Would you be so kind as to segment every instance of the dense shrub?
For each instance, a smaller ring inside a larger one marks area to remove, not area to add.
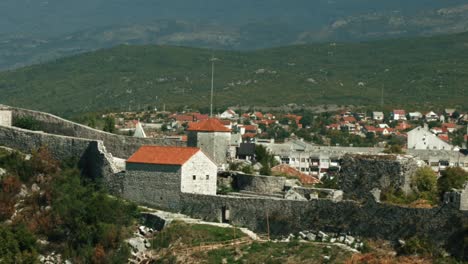
[[[30,185],[33,179],[40,186],[41,192],[29,193],[23,200],[21,212],[16,216],[13,222],[21,226],[11,230],[1,226],[0,235],[0,263],[30,263],[37,262],[35,244],[36,238],[32,237],[31,232],[45,238],[51,242],[56,252],[77,263],[126,263],[130,252],[124,241],[129,234],[128,227],[134,223],[138,212],[136,205],[110,196],[99,187],[97,182],[82,175],[72,162],[62,164],[53,158],[46,147],[33,151],[31,158],[26,161],[21,154],[14,152],[0,155],[0,166],[7,169],[8,175],[0,180],[0,222],[10,218],[18,199],[17,195],[21,189],[21,185]],[[45,206],[52,210],[44,210]]]
[[[465,183],[468,179],[468,172],[464,171],[462,168],[458,167],[451,167],[446,169],[446,170],[442,172],[442,176],[437,180],[438,189],[441,195],[453,189],[459,189],[463,188]]]
[[[38,131],[41,130],[41,124],[37,120],[30,116],[24,116],[26,117],[21,117],[14,119],[13,124],[13,126],[20,128],[34,131]]]
[[[137,212],[136,205],[111,197],[103,192],[96,192],[92,185],[82,183],[78,169],[67,169],[60,174],[54,182],[53,189],[52,204],[54,220],[58,225],[51,232],[52,236],[58,240],[63,240],[66,242],[68,249],[67,255],[75,260],[98,259],[108,259],[113,257],[115,251],[117,253],[122,246],[122,242],[125,235],[125,227],[131,225],[136,216]]]
[[[22,225],[14,227],[13,228],[0,225],[0,263],[37,263],[36,238]]]
[[[434,204],[438,203],[437,190],[437,176],[433,170],[429,167],[422,167],[417,170],[413,176],[412,181],[412,187],[414,191],[418,194],[419,198],[427,200]]]

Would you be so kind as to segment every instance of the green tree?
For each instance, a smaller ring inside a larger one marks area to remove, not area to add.
[[[391,154],[404,154],[404,152],[401,146],[399,145],[388,145],[386,149],[385,148],[384,153]]]
[[[107,116],[104,121],[104,126],[103,130],[110,133],[114,133],[115,131],[115,119],[110,116]]]
[[[417,170],[414,175],[412,183],[414,187],[416,187],[418,192],[433,192],[437,190],[437,177],[434,171],[429,167],[422,167]]]
[[[433,204],[435,204],[438,202],[437,193],[438,195],[437,188],[437,177],[434,171],[429,167],[422,167],[417,170],[413,176],[412,181],[412,186],[418,197],[427,200]]]
[[[441,195],[453,189],[459,189],[463,188],[466,181],[468,181],[468,172],[464,171],[462,168],[458,167],[449,167],[444,171],[442,172],[442,176],[438,179],[437,183],[438,189]]]
[[[309,114],[305,114],[300,121],[300,124],[302,124],[304,128],[311,126],[313,122],[313,116]]]
[[[276,161],[273,155],[269,152],[267,148],[261,145],[257,145],[255,149],[256,160],[262,165],[260,172],[263,175],[271,175],[271,168],[276,165]]]

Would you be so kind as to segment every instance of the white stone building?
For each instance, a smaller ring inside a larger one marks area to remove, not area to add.
[[[222,119],[235,119],[239,118],[239,115],[234,111],[230,109],[228,109],[221,114],[218,116]]]
[[[12,112],[9,110],[0,110],[0,125],[5,126],[12,126]]]
[[[373,115],[373,120],[379,121],[383,121],[384,117],[384,113],[382,112],[373,112],[372,117]]]
[[[410,112],[409,114],[410,120],[418,120],[422,119],[423,116],[422,113],[418,112]]]
[[[418,127],[408,132],[408,144],[407,149],[415,149],[436,150],[452,150],[454,147],[441,139],[435,135],[425,127]]]
[[[401,109],[396,109],[398,110],[393,110],[392,115],[393,113],[393,120],[398,121],[403,120],[407,120],[406,115],[406,111]]]
[[[438,116],[435,112],[431,111],[425,114],[425,118],[427,122],[436,121],[440,120],[439,119],[439,114]]]
[[[148,192],[156,192],[162,189],[166,192],[175,192],[190,193],[210,195],[216,195],[217,183],[217,166],[213,161],[198,148],[159,146],[143,146],[126,161],[126,168],[127,172],[132,172],[139,171],[142,178],[140,189],[149,188]],[[149,176],[153,182],[148,183],[143,180]],[[168,186],[179,186],[173,189]],[[168,185],[171,181],[174,185]]]

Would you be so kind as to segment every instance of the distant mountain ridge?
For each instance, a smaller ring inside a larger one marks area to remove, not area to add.
[[[277,106],[285,104],[314,105],[330,104],[376,106],[380,105],[382,89],[386,106],[415,108],[452,107],[468,109],[468,33],[454,35],[377,41],[361,43],[333,43],[291,46],[253,51],[228,51],[168,46],[133,46],[125,45],[57,60],[53,62],[0,73],[0,103],[46,111],[62,115],[72,115],[86,112],[113,109],[123,110],[165,106],[169,109],[180,109],[185,106],[197,108],[207,107],[209,98],[211,65],[209,60],[212,55],[220,59],[216,64],[215,89],[215,105],[222,108],[233,105],[246,106]]]
[[[80,1],[64,0],[35,1],[23,0],[5,0],[0,3],[0,69],[9,69],[47,61],[58,58],[122,44],[139,44],[178,45],[196,47],[235,50],[251,50],[297,44],[324,42],[363,41],[390,38],[424,36],[455,33],[468,31],[468,5],[462,0],[377,1],[373,0],[297,0],[292,3],[281,0],[241,0],[237,1],[215,0],[84,0]]]

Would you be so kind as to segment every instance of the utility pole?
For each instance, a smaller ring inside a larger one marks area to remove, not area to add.
[[[220,59],[216,58],[212,55],[211,59],[209,60],[212,62],[211,69],[211,87],[210,104],[210,117],[213,117],[213,105],[214,87],[214,82],[215,66],[215,62],[219,60]]]
[[[383,111],[384,103],[384,90],[385,84],[383,84],[381,92],[381,108]]]
[[[210,105],[210,117],[213,117],[213,101],[214,83],[214,65],[215,59],[212,55],[211,62],[212,62],[211,73],[211,88]]]
[[[266,215],[267,229],[268,241],[270,241],[270,234],[269,219],[269,215],[268,210],[266,211]]]

